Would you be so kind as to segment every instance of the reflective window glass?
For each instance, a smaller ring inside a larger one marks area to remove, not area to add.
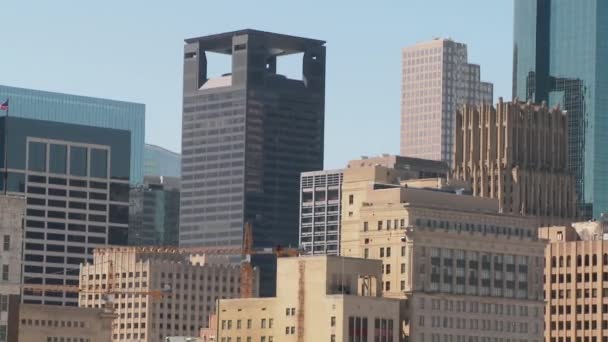
[[[62,174],[66,174],[67,170],[67,146],[62,145],[50,144],[49,165],[49,170],[51,173]]]
[[[76,176],[87,176],[87,149],[83,147],[76,147],[72,146],[70,149],[70,174]]]
[[[91,170],[90,175],[93,177],[103,178],[107,178],[107,151],[99,149],[91,149]]]
[[[46,172],[46,144],[38,142],[29,142],[28,151],[28,169],[33,171]]]

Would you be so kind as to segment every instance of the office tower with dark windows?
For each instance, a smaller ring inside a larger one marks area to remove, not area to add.
[[[550,106],[558,106],[568,114],[568,168],[575,177],[577,194],[577,214],[582,218],[596,218],[608,209],[608,152],[605,147],[608,143],[608,91],[608,44],[608,2],[600,0],[578,1],[554,0],[516,0],[514,7],[514,49],[513,72],[513,97],[538,103],[545,101]]]
[[[0,118],[0,153],[7,159],[0,162],[0,170],[8,172],[7,182],[0,182],[0,189],[10,194],[25,194],[27,198],[26,204],[22,277],[24,285],[78,286],[79,264],[91,260],[94,248],[107,245],[123,245],[127,244],[131,138],[130,131],[4,116]],[[59,305],[77,305],[77,292],[57,289],[38,291],[24,289],[22,299],[24,303]]]
[[[179,178],[159,176],[145,176],[143,185],[132,188],[130,192],[129,239],[129,245],[136,246],[178,246],[179,226],[180,184]]]
[[[298,245],[299,187],[300,173],[323,169],[325,74],[325,46],[323,41],[247,29],[185,40],[184,59],[182,162],[182,184],[180,226],[180,246],[192,246],[241,245],[244,224],[253,224],[253,247],[292,246]],[[297,55],[302,58],[301,78],[293,79],[281,74],[281,60],[284,55]],[[211,77],[211,56],[219,54],[229,59],[233,68],[219,77]]]
[[[181,155],[156,145],[146,144],[144,148],[144,176],[158,176],[178,178],[181,176]]]
[[[402,54],[401,137],[400,150],[402,156],[444,161],[451,165],[452,161],[456,109],[465,104],[476,104],[491,103],[493,98],[493,84],[480,81],[480,65],[467,63],[467,45],[448,39],[437,39],[421,42],[403,49]]]
[[[10,104],[10,116],[78,125],[125,130],[130,132],[130,172],[129,179],[132,184],[139,184],[143,182],[144,169],[143,162],[144,158],[145,114],[145,108],[143,104],[51,92],[0,85],[0,103],[8,99]],[[4,111],[0,111],[0,115],[4,115]]]
[[[343,174],[343,170],[325,170],[301,173],[300,190],[300,246],[305,254],[339,255],[341,208],[341,191]]]

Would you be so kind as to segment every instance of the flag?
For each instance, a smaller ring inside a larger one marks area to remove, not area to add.
[[[9,100],[7,99],[4,103],[0,104],[0,110],[7,111],[8,111],[9,107]]]

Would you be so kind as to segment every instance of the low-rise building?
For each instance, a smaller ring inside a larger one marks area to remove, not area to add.
[[[201,328],[207,323],[209,315],[214,312],[216,299],[239,297],[241,289],[241,267],[230,262],[228,257],[192,254],[192,250],[173,248],[141,247],[109,247],[95,250],[93,263],[81,266],[79,305],[83,307],[102,307],[106,301],[110,300],[118,315],[112,326],[112,341],[149,342],[160,342],[170,336],[198,336]],[[253,279],[253,296],[258,294],[258,271],[254,268]]]
[[[272,298],[226,299],[220,300],[216,311],[217,317],[217,341],[248,342],[258,341],[269,342],[310,341],[402,341],[401,330],[405,302],[382,297],[380,261],[332,256],[279,257],[277,268],[277,296]]]
[[[21,304],[19,308],[18,341],[65,342],[111,342],[111,325],[116,316],[113,312],[112,308],[91,308],[71,307],[51,306],[32,304]]]
[[[542,227],[539,232],[540,237],[550,241],[545,250],[545,284],[544,288],[545,302],[545,342],[568,341],[574,342],[581,341],[590,341],[603,342],[608,340],[608,266],[608,222],[603,216],[601,220],[575,223],[570,226],[562,226]]]
[[[377,165],[365,167],[346,169],[344,175],[342,213],[342,255],[382,260],[381,286],[385,297],[408,299],[406,333],[415,341],[488,342],[506,336],[518,341],[541,341],[543,331],[543,317],[542,284],[544,241],[539,240],[534,219],[518,215],[501,213],[497,199],[470,196],[466,184],[438,179],[407,181],[400,179],[398,170]]]
[[[24,197],[18,196],[8,196],[4,195],[0,197],[0,237],[2,241],[0,248],[0,263],[1,267],[0,284],[0,341],[17,341],[17,326],[16,322],[19,302],[22,260],[23,221],[26,203]]]

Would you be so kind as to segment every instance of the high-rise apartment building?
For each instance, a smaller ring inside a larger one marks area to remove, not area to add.
[[[560,109],[548,109],[546,105],[536,105],[527,103],[505,102],[501,100],[494,109],[493,105],[473,106],[465,106],[457,113],[457,123],[453,178],[472,183],[473,195],[482,197],[497,198],[502,212],[536,217],[539,225],[562,224],[575,218],[575,204],[576,200],[574,180],[567,167],[567,119]]]
[[[144,151],[144,176],[158,176],[180,178],[181,176],[181,155],[156,145],[149,144],[145,144]]]
[[[512,340],[540,342],[543,337],[543,254],[546,243],[538,238],[534,220],[523,216],[500,213],[497,200],[468,195],[467,183],[437,179],[401,181],[397,170],[379,166],[345,169],[343,186],[341,255],[382,260],[381,286],[385,297],[400,298],[408,300],[407,323],[403,328],[412,341],[489,341],[507,336]]]
[[[130,192],[129,233],[128,235],[129,245],[134,246],[178,246],[179,228],[180,182],[178,178],[160,176],[145,176],[143,185],[132,188]]]
[[[0,85],[0,101],[9,100],[10,116],[86,126],[124,130],[130,132],[130,173],[125,178],[133,184],[140,184],[143,180],[144,140],[145,132],[145,105],[136,103],[89,97],[12,87]],[[0,115],[6,115],[5,111],[0,111]],[[0,168],[4,167],[0,159]]]
[[[180,246],[241,245],[245,222],[253,225],[253,242],[256,247],[288,246],[298,244],[299,187],[300,173],[323,169],[324,102],[325,94],[325,42],[317,40],[247,29],[243,30],[187,39],[184,50],[184,80],[182,154],[182,184],[180,226]],[[276,72],[281,56],[302,54],[302,79],[291,79]],[[231,59],[232,70],[220,77],[212,77],[207,56],[217,52]]]
[[[38,285],[78,285],[79,264],[92,257],[93,248],[108,245],[125,245],[127,241],[129,202],[130,149],[131,137],[129,131],[12,117],[0,117],[0,155],[6,156],[8,171],[7,184],[0,184],[10,194],[27,195],[25,219],[23,262],[23,283]],[[38,292],[24,290],[22,299],[27,304],[77,305],[77,294],[59,290]]]
[[[300,201],[301,205],[300,212],[300,247],[303,254],[339,255],[340,249],[341,213],[343,170],[326,170],[324,171],[315,171],[302,173],[301,178]],[[347,168],[355,168],[379,165],[399,170],[399,176],[401,180],[435,177],[447,177],[450,169],[445,162],[406,157],[394,155],[384,154],[380,156],[369,157],[365,156],[358,160],[352,160],[348,162]]]
[[[402,50],[401,134],[400,154],[404,156],[444,161],[451,165],[453,154],[453,144],[455,128],[455,114],[458,107],[468,103],[473,104],[491,103],[493,99],[493,84],[480,81],[480,66],[467,63],[467,48],[465,44],[456,42],[450,39],[435,39],[430,41],[418,43]]]
[[[109,297],[118,316],[112,324],[112,341],[149,342],[163,342],[167,336],[198,336],[200,329],[205,327],[209,317],[214,312],[217,299],[239,297],[241,269],[240,265],[231,265],[225,257],[209,255],[194,255],[187,251],[174,248],[134,247],[96,248],[93,262],[81,266],[79,307],[103,307]],[[253,269],[253,296],[258,294],[257,270]]]
[[[2,241],[0,248],[0,265],[2,273],[0,275],[0,341],[16,341],[17,331],[14,320],[18,317],[19,303],[22,263],[23,224],[25,213],[25,197],[21,196],[12,196],[0,195],[0,237]]]
[[[324,341],[340,342],[361,341],[404,341],[401,334],[406,302],[382,297],[380,261],[332,256],[279,257],[277,271],[277,296],[271,298],[221,299],[216,310],[217,333],[215,341],[263,341],[267,342]],[[215,335],[205,331],[203,336]]]
[[[300,241],[299,246],[305,254],[338,255],[339,253],[341,202],[342,170],[325,170],[317,171],[305,172],[301,174],[300,187]]]
[[[568,165],[576,181],[578,216],[584,218],[597,217],[608,210],[608,170],[605,166],[608,161],[608,151],[604,147],[608,142],[604,133],[608,126],[608,67],[605,62],[608,58],[608,47],[604,42],[608,41],[608,2],[599,0],[591,0],[582,2],[562,0],[515,0],[514,12],[513,97],[538,103],[545,101],[551,106],[558,105],[568,113]]]
[[[608,279],[608,222],[602,217],[597,221],[591,221],[574,223],[570,226],[556,226],[539,228],[539,237],[551,241],[545,250],[544,290],[545,300],[545,342],[566,341],[591,341],[602,342],[608,340],[608,304],[606,300],[608,293],[606,286]]]

